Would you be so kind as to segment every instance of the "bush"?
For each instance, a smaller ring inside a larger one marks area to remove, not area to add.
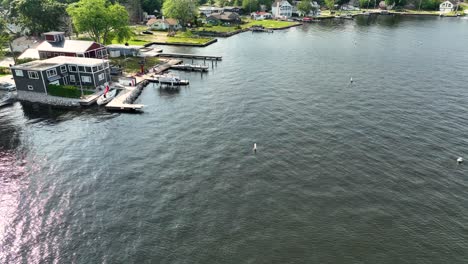
[[[81,88],[79,87],[67,85],[53,85],[51,84],[47,86],[48,94],[55,96],[70,98],[80,98],[81,96]],[[94,92],[94,87],[83,87],[83,94],[86,95],[93,94]]]
[[[6,67],[0,67],[0,75],[4,75],[11,74],[11,72],[10,68]]]
[[[17,59],[16,61],[16,65],[22,64],[33,61],[38,60],[36,59],[29,58],[25,58],[23,59]]]

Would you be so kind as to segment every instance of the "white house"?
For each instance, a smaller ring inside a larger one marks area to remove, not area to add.
[[[297,6],[300,2],[301,1],[296,1],[294,2],[296,6],[294,7],[293,8],[293,13],[297,13],[298,16],[319,16],[321,13],[320,9],[320,5],[315,1],[310,1],[310,6],[311,4],[312,9],[309,14],[303,14],[301,11],[297,10]]]
[[[273,16],[279,18],[283,17],[287,17],[288,18],[292,16],[292,12],[293,8],[291,4],[288,1],[284,0],[277,0],[273,3],[272,8],[272,12]]]
[[[255,20],[261,20],[268,19],[272,19],[272,15],[270,13],[264,12],[255,12],[251,13],[251,18]]]
[[[170,18],[166,19],[164,17],[161,19],[157,19],[153,18],[149,20],[148,21],[146,24],[149,28],[149,29],[158,30],[177,30],[181,28],[181,27],[176,19],[174,19]]]
[[[446,2],[442,2],[439,6],[440,13],[448,13],[454,11],[454,7],[453,3],[452,3],[449,1],[444,1]]]

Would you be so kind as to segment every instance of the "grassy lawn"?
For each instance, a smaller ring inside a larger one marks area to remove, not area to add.
[[[411,14],[426,14],[439,15],[439,11],[435,11],[419,10],[405,10],[406,13]]]
[[[257,25],[262,26],[269,29],[277,29],[294,25],[299,24],[301,23],[285,21],[271,20],[253,20],[249,19],[245,21],[248,23],[246,23],[241,25],[242,28],[249,28],[254,25]]]
[[[139,62],[144,59],[143,58],[137,57],[129,57],[125,58],[123,57],[120,57],[116,58],[110,58],[111,64],[114,65],[119,65],[123,67],[123,71],[130,74],[136,73],[140,71],[140,66]],[[154,57],[146,57],[144,63],[144,68],[147,69],[154,66],[159,63],[158,59]]]
[[[131,40],[126,41],[129,45],[135,45],[142,46],[149,43],[149,41],[147,41],[135,38],[129,39]],[[123,42],[118,42],[117,39],[113,39],[115,40],[112,40],[112,44],[125,44],[125,41]]]
[[[214,39],[213,38],[205,37],[200,37],[193,35],[190,31],[182,32],[177,32],[176,36],[172,37],[168,37],[168,32],[162,31],[150,31],[154,34],[143,34],[140,32],[147,30],[147,26],[136,25],[138,26],[132,26],[136,35],[132,40],[127,43],[137,45],[142,45],[146,43],[155,42],[166,43],[171,44],[169,43],[192,44],[204,44]]]
[[[221,32],[225,33],[226,32],[232,32],[237,30],[239,29],[235,26],[211,26],[207,27],[199,27],[198,26],[197,31],[206,31]]]

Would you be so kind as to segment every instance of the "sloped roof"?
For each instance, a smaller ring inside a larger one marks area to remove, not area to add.
[[[179,25],[177,19],[170,18],[164,19],[151,19],[145,24],[148,26],[154,25],[153,24],[158,22],[166,24],[173,26]]]
[[[29,58],[33,59],[37,59],[41,58],[39,56],[38,50],[34,48],[28,48],[17,58],[20,59],[24,59]]]
[[[65,41],[51,43],[46,41],[43,41],[37,48],[38,52],[39,51],[64,52],[77,53],[84,52],[88,50],[95,42],[91,41],[75,40],[63,40]]]
[[[223,12],[225,13],[217,14],[213,14],[208,17],[209,18],[211,17],[220,20],[228,21],[232,21],[240,19],[239,15],[237,13],[231,12]]]

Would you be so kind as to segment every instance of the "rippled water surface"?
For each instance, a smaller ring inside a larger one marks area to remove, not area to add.
[[[456,165],[457,156],[468,157],[468,20],[443,18],[405,19],[388,17],[312,24],[270,34],[242,33],[203,49],[163,47],[167,51],[219,55],[224,57],[207,75],[180,73],[192,83],[178,93],[164,93],[152,86],[147,86],[137,102],[147,105],[143,114],[113,114],[94,108],[77,111],[20,103],[0,108],[0,263],[466,263],[468,256],[468,164]],[[257,154],[251,153],[254,141],[258,146]]]

